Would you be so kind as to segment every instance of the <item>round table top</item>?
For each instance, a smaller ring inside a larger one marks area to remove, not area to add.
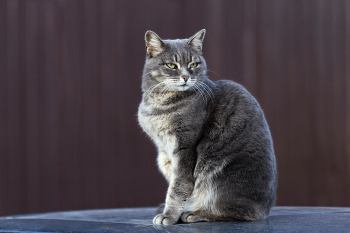
[[[204,222],[188,224],[178,224],[170,226],[156,226],[152,224],[152,220],[155,214],[156,208],[134,208],[114,209],[88,210],[59,212],[3,217],[0,218],[0,232],[71,232],[79,232],[83,233],[96,232],[103,232],[103,233],[116,232],[219,232],[306,232],[310,233],[315,232],[350,232],[350,208],[324,207],[280,207],[278,206],[273,208],[270,217],[264,220],[249,222],[238,221],[228,222]]]

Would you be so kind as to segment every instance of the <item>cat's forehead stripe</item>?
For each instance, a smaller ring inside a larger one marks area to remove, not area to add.
[[[177,51],[179,52],[174,52],[174,54],[172,58],[173,62],[178,63],[184,63],[182,62],[189,63],[195,61],[193,60],[198,60],[197,57],[192,55],[191,52],[184,50]]]

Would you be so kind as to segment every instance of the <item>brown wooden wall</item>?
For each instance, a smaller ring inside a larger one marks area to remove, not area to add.
[[[209,73],[213,80],[230,79],[243,84],[256,96],[265,112],[273,135],[279,171],[278,205],[305,205],[350,206],[350,2],[346,0],[234,0],[152,0],[146,1],[122,0],[1,0],[0,5],[0,215],[76,209],[153,206],[165,200],[166,182],[157,170],[155,148],[138,126],[136,114],[141,97],[140,85],[145,53],[143,34],[150,28],[163,38],[187,38],[202,28],[208,29],[203,49],[209,69],[219,74]]]

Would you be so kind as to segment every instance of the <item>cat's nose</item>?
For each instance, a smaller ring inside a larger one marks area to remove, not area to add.
[[[182,78],[183,78],[186,83],[189,78],[189,76],[182,76]]]

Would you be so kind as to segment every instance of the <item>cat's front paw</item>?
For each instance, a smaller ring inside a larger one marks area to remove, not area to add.
[[[153,220],[153,224],[158,225],[172,225],[176,223],[177,223],[178,219],[175,218],[171,216],[163,214],[159,214],[155,216]]]

